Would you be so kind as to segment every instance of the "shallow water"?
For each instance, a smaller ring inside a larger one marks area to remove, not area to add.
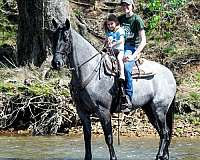
[[[39,159],[58,160],[78,160],[83,159],[84,155],[84,148],[83,137],[54,136],[32,137],[14,137],[0,136],[0,160],[15,160],[13,159],[22,160],[28,159],[33,160]],[[114,137],[114,144],[116,153],[119,160],[154,160],[157,152],[158,146],[158,141],[159,141],[157,137],[149,138],[140,138],[124,137],[120,137],[121,145],[117,145],[117,139],[118,138]],[[170,160],[200,160],[200,138],[173,138],[170,148]],[[94,160],[109,160],[109,153],[104,141],[104,137],[102,136],[92,137],[92,151]]]

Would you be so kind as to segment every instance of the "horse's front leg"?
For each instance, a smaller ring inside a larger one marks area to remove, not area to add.
[[[91,122],[90,115],[84,112],[82,112],[78,111],[78,114],[80,118],[83,125],[84,138],[85,146],[85,156],[84,160],[92,160],[91,145]]]
[[[100,107],[100,110],[98,114],[99,118],[101,122],[101,123],[104,133],[106,143],[109,149],[110,156],[110,160],[117,160],[117,158],[114,150],[113,143],[112,127],[111,122],[111,115],[109,111],[109,110],[106,109],[102,107]]]

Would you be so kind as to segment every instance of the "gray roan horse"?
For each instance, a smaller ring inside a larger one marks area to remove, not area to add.
[[[54,33],[53,44],[54,50],[54,54],[52,62],[52,66],[57,69],[59,69],[69,61],[70,67],[72,71],[71,90],[76,106],[77,112],[82,122],[83,126],[85,146],[85,160],[92,160],[91,147],[91,124],[90,115],[93,114],[97,115],[100,120],[104,133],[107,146],[108,146],[111,160],[116,160],[117,158],[114,150],[111,120],[111,109],[116,108],[117,88],[116,78],[112,76],[108,76],[105,72],[105,69],[102,64],[104,56],[97,51],[94,47],[74,30],[70,28],[70,23],[68,19],[64,24],[59,24],[53,19],[53,24],[56,29]],[[134,86],[134,91],[132,99],[133,109],[140,107],[144,110],[150,121],[159,134],[160,138],[159,149],[155,160],[169,160],[169,154],[168,147],[169,147],[172,134],[173,112],[176,90],[176,83],[171,71],[165,67],[153,61],[145,61],[144,65],[148,70],[150,69],[156,73],[152,78],[133,80]]]

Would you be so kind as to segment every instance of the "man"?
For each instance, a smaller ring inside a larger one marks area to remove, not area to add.
[[[125,31],[125,44],[124,48],[125,50],[125,54],[123,59],[124,65],[124,70],[125,76],[124,87],[126,96],[126,102],[122,105],[126,108],[121,112],[129,112],[132,105],[131,103],[133,94],[133,87],[132,72],[133,66],[135,62],[140,56],[142,51],[146,44],[146,39],[144,27],[144,23],[140,16],[137,15],[133,12],[134,8],[134,4],[133,0],[121,0],[121,6],[124,13],[120,16],[118,18],[121,26]]]

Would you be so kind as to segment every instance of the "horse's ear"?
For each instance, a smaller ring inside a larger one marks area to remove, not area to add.
[[[54,28],[58,29],[56,28],[58,28],[58,24],[54,18],[53,17],[52,21]]]
[[[70,23],[68,19],[66,19],[65,24],[66,28],[69,29],[70,29]]]

